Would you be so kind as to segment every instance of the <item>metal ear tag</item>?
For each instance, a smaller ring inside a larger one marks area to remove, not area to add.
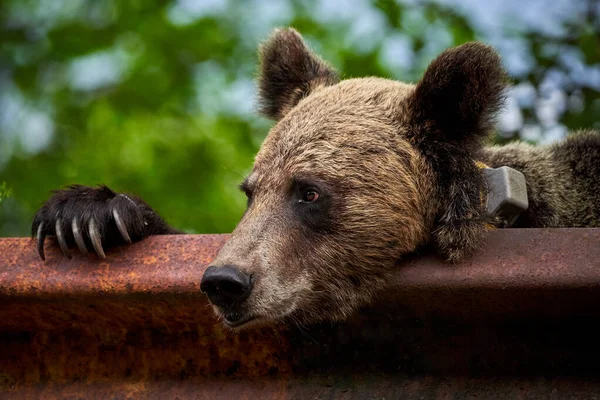
[[[512,168],[505,166],[497,168],[484,168],[483,173],[487,182],[488,190],[486,207],[489,214],[502,217],[508,221],[509,225],[513,224],[522,212],[526,211],[528,207],[528,201],[526,181],[525,176],[520,172]]]

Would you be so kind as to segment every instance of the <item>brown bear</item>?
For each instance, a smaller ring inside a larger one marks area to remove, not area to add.
[[[445,51],[431,63],[417,85],[373,77],[341,80],[333,69],[308,49],[300,35],[294,29],[279,29],[260,48],[259,96],[263,114],[277,121],[257,154],[253,170],[240,186],[248,197],[248,209],[214,262],[203,275],[201,287],[226,325],[236,328],[291,320],[305,322],[343,319],[373,298],[406,255],[428,245],[452,263],[476,250],[488,226],[506,226],[502,220],[485,212],[486,181],[477,161],[492,167],[509,166],[521,172],[526,177],[529,208],[511,225],[519,227],[600,227],[600,135],[591,131],[574,133],[563,142],[540,148],[521,143],[498,147],[484,145],[493,130],[493,117],[501,105],[508,81],[497,52],[482,43],[468,43]],[[75,244],[84,254],[93,248],[99,256],[104,257],[103,247],[133,242],[154,234],[176,233],[142,199],[117,193],[106,187],[73,186],[56,192],[36,214],[32,228],[42,259],[44,238],[53,235],[66,255]]]

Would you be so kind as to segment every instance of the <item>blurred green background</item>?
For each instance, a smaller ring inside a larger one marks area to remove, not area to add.
[[[496,141],[525,140],[546,144],[565,137],[568,129],[600,127],[600,2],[593,0],[453,0],[415,1],[317,0],[309,1],[127,0],[1,0],[0,5],[0,236],[28,236],[31,217],[53,189],[72,183],[92,185],[103,183],[114,189],[142,196],[174,226],[191,233],[230,232],[245,209],[245,197],[235,188],[252,166],[253,157],[272,123],[255,113],[256,46],[277,26],[295,26],[313,47],[338,68],[344,78],[374,75],[415,82],[431,60],[444,49],[476,38],[497,47],[515,83],[499,121]]]

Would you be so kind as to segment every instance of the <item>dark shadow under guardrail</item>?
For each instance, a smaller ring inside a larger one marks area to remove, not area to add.
[[[600,392],[600,383],[593,380],[600,372],[600,328],[596,324],[600,311],[600,229],[515,229],[490,232],[483,250],[461,265],[450,265],[430,256],[410,257],[399,267],[395,279],[377,301],[345,323],[327,323],[309,327],[280,327],[231,333],[220,326],[199,287],[202,274],[228,236],[224,235],[184,235],[153,237],[132,246],[108,251],[106,261],[77,255],[68,261],[57,248],[46,246],[46,262],[39,260],[33,242],[28,238],[0,239],[0,388],[12,398],[46,397],[103,398],[134,396],[163,398],[174,396],[205,398],[245,398],[399,398],[477,394],[479,398],[513,398],[527,392],[529,399]]]

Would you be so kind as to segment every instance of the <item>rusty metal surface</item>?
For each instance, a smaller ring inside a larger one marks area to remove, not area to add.
[[[188,399],[209,400],[220,399],[253,400],[265,399],[284,400],[334,399],[347,400],[397,399],[408,400],[449,399],[455,398],[484,400],[489,399],[537,399],[541,400],[586,399],[597,399],[600,392],[600,382],[573,378],[540,378],[527,380],[512,377],[490,378],[467,378],[458,376],[444,377],[420,377],[379,374],[380,375],[362,374],[342,376],[315,376],[308,379],[284,378],[272,378],[256,380],[192,379],[173,381],[104,382],[87,384],[78,382],[69,384],[25,387],[10,392],[10,400],[47,399],[51,398],[81,400],[96,398],[105,400],[138,398],[147,399]]]
[[[462,265],[447,265],[429,256],[409,258],[400,266],[392,288],[381,295],[379,301],[346,323],[303,327],[280,327],[234,334],[220,327],[198,286],[203,272],[226,239],[227,235],[189,235],[154,237],[127,248],[108,252],[106,261],[78,256],[69,261],[55,248],[46,246],[47,262],[39,260],[31,239],[0,239],[0,391],[0,396],[30,398],[148,397],[150,393],[165,394],[159,397],[227,398],[234,392],[238,398],[255,398],[260,392],[273,398],[373,398],[372,394],[387,398],[452,397],[476,392],[481,399],[505,392],[507,397],[559,398],[556,394],[599,393],[594,377],[600,375],[600,329],[596,328],[600,299],[600,229],[514,229],[491,232],[483,251]],[[569,379],[543,377],[569,375]],[[513,378],[490,378],[499,375]]]
[[[108,252],[106,261],[93,256],[76,255],[72,260],[67,259],[56,246],[46,243],[45,250],[47,256],[45,262],[39,259],[33,241],[28,238],[0,238],[0,294],[22,295],[89,294],[101,291],[105,293],[129,293],[134,292],[147,293],[182,292],[197,293],[199,289],[199,281],[206,267],[226,240],[227,235],[173,235],[171,236],[156,236],[127,247],[112,249]]]

